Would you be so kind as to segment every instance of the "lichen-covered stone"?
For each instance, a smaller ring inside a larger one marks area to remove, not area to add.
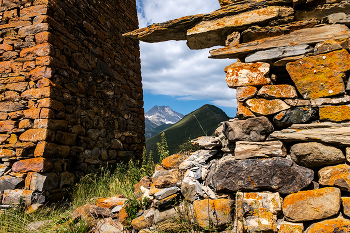
[[[319,108],[319,112],[320,120],[327,120],[337,122],[346,121],[350,120],[350,106],[348,105],[344,105],[336,106],[324,105],[326,106],[322,106]]]
[[[115,207],[115,206],[124,205],[127,199],[122,195],[116,195],[116,196],[109,198],[98,199],[96,202],[96,205],[99,207],[111,209]]]
[[[269,115],[277,113],[290,108],[290,106],[288,105],[283,101],[279,99],[268,100],[266,99],[250,99],[246,101],[246,105],[249,109],[251,111],[255,114],[260,115]]]
[[[301,191],[297,193],[291,194],[284,198],[283,207],[283,212],[285,217],[288,221],[297,222],[316,220],[327,218],[337,214],[340,209],[341,196],[340,189],[330,187],[328,188],[317,189],[315,190]]]
[[[5,190],[3,195],[2,204],[6,205],[15,204],[13,205],[24,203],[22,204],[29,205],[32,203],[32,196],[34,191],[32,190],[27,190],[18,189],[14,190]]]
[[[243,120],[250,118],[256,117],[251,111],[240,102],[238,102],[237,111],[237,115],[238,119]]]
[[[297,97],[297,93],[294,87],[290,85],[266,85],[268,86],[263,86],[259,91],[257,95],[264,98],[273,98],[271,99],[278,98],[295,98]]]
[[[171,169],[177,169],[182,162],[187,158],[187,156],[182,154],[175,154],[168,157],[163,160],[162,160],[161,164],[163,168],[170,170]]]
[[[350,197],[341,197],[342,201],[343,208],[343,212],[346,216],[350,217]]]
[[[325,167],[319,170],[318,174],[319,176],[319,182],[321,185],[328,186],[335,186],[343,190],[350,191],[350,166],[346,164],[339,164],[341,165]]]
[[[154,184],[151,184],[157,188],[165,188],[175,186],[179,180],[179,175],[180,177],[179,171],[175,169],[171,170],[167,170],[169,171],[160,172],[156,177],[153,177],[152,182]]]
[[[218,137],[208,136],[201,136],[201,137],[191,140],[192,145],[205,149],[211,150],[217,147],[220,147],[221,145],[221,144]]]
[[[235,159],[240,160],[252,158],[261,158],[280,157],[284,157],[288,154],[282,142],[280,141],[276,141],[256,142],[238,141],[237,143],[236,141],[235,154]]]
[[[225,225],[230,223],[231,219],[231,215],[233,202],[228,199],[219,199],[215,200],[205,199],[206,200],[195,201],[193,204],[193,208],[195,219],[195,220],[201,227],[206,228],[210,226],[210,222],[216,227],[221,228],[219,227],[224,227]]]
[[[225,72],[227,73],[226,78],[227,85],[231,88],[246,86],[261,86],[266,85],[271,83],[271,80],[267,76],[270,70],[270,65],[267,63],[241,63],[237,62],[230,65],[225,68]]]
[[[283,221],[280,226],[278,233],[303,233],[304,228],[303,223],[295,223],[284,221]]]
[[[131,222],[131,224],[135,230],[139,230],[151,227],[153,223],[154,213],[154,209],[149,209],[151,210],[146,210],[144,214],[141,216],[135,219]]]
[[[243,102],[256,96],[256,95],[258,91],[256,87],[252,86],[246,86],[244,87],[237,87],[236,92],[236,97],[238,101]]]
[[[299,165],[311,168],[315,168],[330,165],[339,164],[345,162],[345,157],[342,151],[335,147],[315,142],[310,142],[306,143],[298,143],[292,146],[290,150],[291,158],[295,162]]]
[[[345,87],[343,79],[345,76],[344,72],[350,70],[350,54],[345,50],[339,50],[328,53],[304,58],[287,64],[287,70],[295,84],[298,90],[305,99],[314,99],[322,97],[332,96],[345,93]]]
[[[14,163],[12,167],[12,171],[17,172],[48,172],[52,171],[53,167],[53,164],[51,160],[50,159],[42,158],[35,158],[31,159],[28,159],[19,161]]]
[[[287,127],[293,124],[297,124],[306,123],[317,118],[317,110],[307,106],[304,107],[298,107],[283,111],[275,115],[273,119],[273,122],[275,126],[283,128],[283,127]]]
[[[306,229],[305,233],[319,233],[338,232],[349,232],[350,228],[350,221],[347,219],[340,217],[337,218],[329,219],[318,222],[313,224],[309,227]]]

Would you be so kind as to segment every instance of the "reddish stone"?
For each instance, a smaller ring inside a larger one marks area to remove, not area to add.
[[[8,114],[11,120],[12,119],[13,121],[13,119],[17,119],[25,117],[24,116],[23,111],[15,111],[17,112],[12,112]]]
[[[31,119],[35,119],[39,118],[40,112],[41,109],[39,108],[33,108],[31,109],[23,110],[24,118]]]
[[[7,91],[3,94],[3,98],[1,99],[0,100],[5,101],[19,101],[20,99],[19,93],[14,91]]]
[[[24,49],[20,52],[20,57],[27,57],[25,58],[34,57],[40,57],[49,56],[53,54],[54,49],[52,45],[48,43],[42,43],[44,44],[39,44],[33,47],[28,48]]]
[[[256,114],[261,115],[269,115],[277,113],[281,111],[286,110],[290,108],[290,106],[288,105],[283,101],[279,99],[270,100],[262,99],[251,99],[246,101],[246,104],[250,111]]]
[[[5,121],[0,121],[0,133],[8,132],[14,129],[15,127],[15,123],[16,123],[15,121],[7,120]]]
[[[47,108],[59,111],[65,111],[65,106],[60,102],[49,98],[45,98],[45,99],[38,100],[38,107],[41,108]]]
[[[11,68],[12,62],[10,61],[2,61],[4,62],[0,62],[0,73],[9,73],[11,72]]]
[[[21,103],[8,101],[3,101],[5,102],[0,102],[0,109],[4,112],[12,112],[17,111],[24,108],[24,107]]]
[[[236,96],[237,100],[242,102],[248,99],[254,98],[257,93],[257,88],[253,86],[247,86],[245,87],[238,87],[236,92]]]
[[[37,157],[46,157],[63,158],[67,158],[69,155],[70,151],[70,147],[68,146],[58,145],[53,143],[43,142],[39,142],[36,147],[34,152],[34,156]]]
[[[255,115],[246,107],[240,102],[238,102],[237,111],[237,117],[240,119],[245,119],[255,117]]]
[[[287,70],[301,95],[306,99],[314,99],[318,98],[337,95],[345,93],[345,87],[343,79],[345,78],[345,72],[350,71],[350,54],[345,50],[338,50],[330,53],[307,57],[287,64]]]
[[[259,90],[258,95],[259,96],[266,98],[295,98],[297,97],[297,93],[294,87],[290,85],[266,85],[268,86],[264,86]]]
[[[348,105],[333,106],[325,105],[326,106],[322,106],[319,108],[319,112],[320,120],[328,120],[337,122],[346,121],[350,120],[350,106]]]
[[[26,36],[35,34],[41,32],[50,30],[49,29],[49,24],[47,23],[37,23],[39,24],[32,25],[21,27],[18,31],[18,36],[20,37],[24,37]]]
[[[46,158],[34,158],[32,159],[28,159],[19,161],[14,163],[12,167],[12,171],[15,172],[22,172],[20,173],[29,172],[51,172],[53,169],[53,164],[51,160]]]
[[[119,222],[123,224],[123,225],[127,225],[129,216],[128,215],[125,209],[126,207],[126,205],[122,206],[124,207],[119,211]]]
[[[36,6],[26,7],[20,10],[20,16],[24,18],[29,18],[41,15],[43,15],[47,14],[48,10],[48,6],[46,5],[38,5]]]
[[[63,130],[67,129],[68,123],[68,122],[64,120],[42,119],[36,119],[34,122],[34,128],[41,128],[48,129],[59,130],[59,129]]]
[[[0,50],[5,51],[13,50],[13,47],[11,45],[5,44],[0,44]]]
[[[25,78],[26,77],[20,76],[16,77],[12,77],[2,78],[0,79],[0,83],[6,83],[4,84],[12,83],[16,83],[26,81]]]
[[[35,37],[37,44],[42,44],[50,42],[52,42],[52,39],[50,39],[54,36],[49,32],[46,31],[42,32],[41,32],[35,35]]]
[[[10,136],[11,135],[5,134],[0,134],[0,144],[1,144],[7,140]]]
[[[10,24],[6,24],[0,25],[0,30],[10,28],[15,28],[27,26],[31,25],[31,22],[29,21],[16,21],[12,22],[8,23]]]
[[[43,108],[40,113],[40,118],[43,119],[47,119],[51,118],[49,119],[55,118],[55,112],[52,110],[47,108]]]
[[[38,99],[52,97],[53,97],[54,99],[55,95],[53,91],[52,87],[43,87],[45,88],[30,89],[26,91],[21,94],[21,97],[25,99]]]
[[[25,62],[23,65],[23,71],[26,72],[33,70],[35,67],[36,66],[34,61],[27,61],[29,62]]]
[[[269,74],[270,66],[268,63],[260,63],[262,62],[254,63],[241,63],[237,62],[230,65],[225,68],[225,72],[227,73],[226,77],[226,81],[229,87],[233,88],[245,86],[260,86],[270,84],[271,80],[267,76],[268,72]]]
[[[54,137],[55,133],[52,131],[45,129],[30,129],[21,134],[19,139],[22,141],[30,142],[47,141],[52,141]]]
[[[15,157],[16,153],[14,151],[7,149],[0,149],[0,158],[10,158]]]
[[[111,209],[117,206],[124,205],[125,203],[128,199],[126,198],[122,195],[116,195],[116,196],[109,198],[98,199],[96,202],[96,204],[99,208],[100,207]]]
[[[4,112],[0,112],[0,120],[6,120],[8,116],[8,114]]]
[[[27,129],[32,127],[33,126],[32,122],[28,119],[25,119],[19,122],[19,129]]]
[[[21,82],[17,83],[11,83],[6,85],[6,89],[13,91],[17,91],[22,92],[25,90],[26,90],[27,86],[28,86],[28,82]]]
[[[148,188],[151,186],[152,182],[151,178],[147,176],[146,176],[142,178],[138,183],[134,185],[134,193],[135,197],[139,198],[140,197],[143,195],[143,190],[142,192],[141,187]]]
[[[45,78],[51,78],[52,76],[52,69],[50,67],[46,67],[46,66],[44,67],[36,67],[35,69],[31,70],[27,76],[30,80],[34,81]]]

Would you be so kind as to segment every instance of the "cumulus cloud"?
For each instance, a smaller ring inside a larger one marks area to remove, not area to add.
[[[219,106],[228,107],[236,106],[235,95],[235,90],[229,89],[226,84],[225,79],[224,67],[236,61],[234,60],[216,60],[208,58],[210,49],[202,50],[190,50],[187,46],[185,41],[168,41],[170,42],[152,43],[140,43],[141,51],[141,59],[143,82],[144,90],[149,93],[174,96],[181,100],[194,100],[209,99],[214,104]],[[153,23],[157,23],[193,14],[204,13],[208,13],[219,8],[218,0],[205,0],[205,4],[202,0],[137,0],[140,27],[145,27]]]

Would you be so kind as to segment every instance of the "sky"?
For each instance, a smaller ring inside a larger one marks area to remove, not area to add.
[[[144,108],[146,112],[156,105],[160,106],[167,105],[175,111],[185,115],[206,104],[212,104],[217,106],[224,110],[229,117],[235,117],[237,107],[235,90],[228,88],[225,79],[224,67],[236,61],[232,59],[209,59],[209,50],[214,48],[202,50],[190,50],[187,46],[185,41],[168,41],[157,43],[148,43],[140,42],[141,58],[141,69],[143,81],[144,97]],[[154,23],[159,23],[189,15],[203,13],[210,13],[220,7],[218,0],[137,0],[137,4],[139,21],[139,27],[142,28]]]

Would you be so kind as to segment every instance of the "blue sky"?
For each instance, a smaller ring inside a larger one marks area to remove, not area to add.
[[[165,105],[169,106],[174,110],[183,114],[187,114],[205,104],[212,104],[217,106],[224,110],[229,117],[234,117],[236,113],[236,107],[235,90],[228,88],[225,79],[224,67],[236,61],[227,59],[223,60],[208,59],[210,49],[202,50],[190,50],[187,46],[185,41],[168,41],[170,42],[152,43],[140,42],[141,54],[141,62],[143,82],[145,109],[146,112],[155,105],[161,106]],[[208,13],[217,9],[220,7],[218,0],[202,0],[137,0],[139,22],[140,28],[148,26],[149,24],[162,22],[188,15],[202,13]]]

